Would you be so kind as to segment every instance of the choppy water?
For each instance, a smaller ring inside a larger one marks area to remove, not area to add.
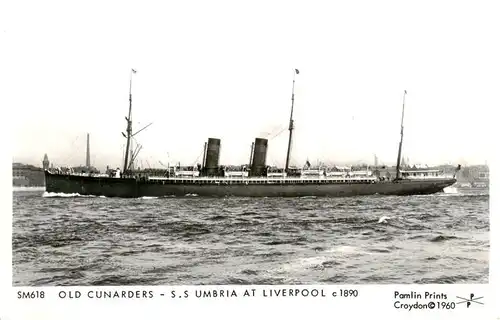
[[[487,283],[489,260],[489,195],[440,194],[425,196],[398,197],[378,196],[347,198],[217,198],[185,197],[150,199],[117,199],[89,197],[56,197],[39,192],[14,192],[13,207],[13,285],[34,286],[67,285],[116,285],[247,284],[412,283]]]

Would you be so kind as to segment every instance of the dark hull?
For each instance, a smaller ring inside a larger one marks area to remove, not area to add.
[[[183,196],[188,194],[202,196],[231,196],[254,197],[290,197],[313,196],[324,196],[337,197],[380,194],[381,195],[407,195],[430,194],[440,192],[446,187],[455,183],[456,179],[424,180],[403,180],[396,182],[359,183],[300,183],[294,184],[290,183],[278,184],[223,184],[177,183],[159,180],[153,181],[137,180],[133,178],[119,178],[76,176],[71,175],[55,174],[45,171],[46,192],[102,196],[113,197],[133,198],[142,197]]]

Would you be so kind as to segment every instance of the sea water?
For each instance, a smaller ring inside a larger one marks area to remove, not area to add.
[[[193,195],[182,197],[125,199],[56,194],[48,194],[43,191],[13,192],[12,252],[13,256],[13,286],[158,285],[294,284],[487,283],[489,263],[489,196],[485,194],[466,195],[457,193],[443,193],[421,196],[370,196],[346,198],[206,198]]]

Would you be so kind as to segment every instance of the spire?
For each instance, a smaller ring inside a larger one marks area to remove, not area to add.
[[[86,167],[89,168],[90,168],[90,148],[89,133],[87,133],[87,141],[86,158]]]
[[[43,168],[44,170],[48,170],[49,168],[50,163],[49,162],[47,154],[45,154],[42,162]]]

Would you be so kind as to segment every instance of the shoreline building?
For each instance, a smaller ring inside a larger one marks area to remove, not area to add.
[[[13,186],[18,187],[41,187],[45,186],[44,169],[42,168],[27,164],[17,163],[13,163],[12,166],[13,182]],[[48,155],[45,155],[43,163],[48,163],[48,158],[46,162],[45,159]]]

